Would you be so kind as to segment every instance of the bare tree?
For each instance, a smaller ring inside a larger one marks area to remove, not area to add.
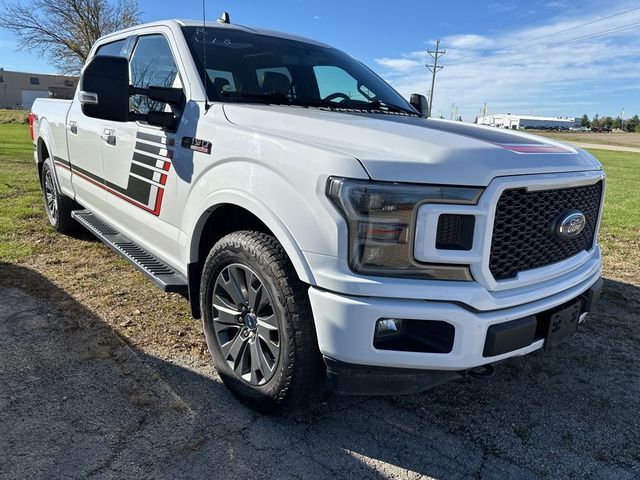
[[[34,0],[25,6],[18,1],[3,3],[0,15],[0,27],[14,32],[17,36],[20,48],[33,51],[47,58],[61,73],[78,74],[94,42],[100,37],[111,32],[137,24],[140,16],[137,0],[40,0]]]

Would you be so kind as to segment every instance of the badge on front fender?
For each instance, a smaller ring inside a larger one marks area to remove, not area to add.
[[[212,144],[210,141],[195,138],[191,137],[182,137],[181,147],[202,153],[211,154]]]

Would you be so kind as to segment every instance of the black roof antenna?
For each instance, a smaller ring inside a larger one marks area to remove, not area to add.
[[[208,76],[206,60],[206,52],[207,48],[206,35],[206,20],[205,1],[207,0],[202,0],[202,5],[203,27],[202,33],[203,39],[203,67],[204,71],[203,76],[203,84],[205,91],[205,104],[204,106],[205,110],[205,114],[209,110],[210,106],[208,102]]]
[[[218,23],[225,24],[230,24],[230,17],[228,12],[224,11],[221,16],[217,21]]]

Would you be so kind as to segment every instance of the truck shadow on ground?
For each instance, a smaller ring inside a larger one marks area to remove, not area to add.
[[[640,473],[640,430],[637,414],[640,409],[640,337],[635,324],[640,314],[640,288],[608,280],[599,309],[571,340],[552,352],[541,352],[503,364],[494,379],[448,384],[419,395],[381,398],[331,396],[305,416],[271,417],[256,414],[236,401],[211,370],[201,372],[156,358],[130,345],[108,325],[37,272],[18,266],[0,263],[0,478],[46,477],[157,478],[375,478],[428,476],[438,478],[527,478],[556,477],[636,478]]]

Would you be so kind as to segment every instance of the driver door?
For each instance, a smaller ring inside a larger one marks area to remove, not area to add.
[[[131,239],[170,264],[176,264],[178,257],[177,247],[178,229],[166,221],[163,215],[163,204],[168,176],[172,174],[171,164],[175,142],[173,133],[140,121],[118,122],[104,121],[102,127],[103,131],[102,158],[105,181],[109,194],[109,201],[113,207],[109,209],[111,223]],[[130,58],[130,80],[133,86],[144,88],[151,86],[170,87],[182,87],[179,72],[167,37],[160,33],[138,36]],[[165,111],[170,107],[140,95],[132,95],[130,104],[133,111],[142,114],[152,111]]]

